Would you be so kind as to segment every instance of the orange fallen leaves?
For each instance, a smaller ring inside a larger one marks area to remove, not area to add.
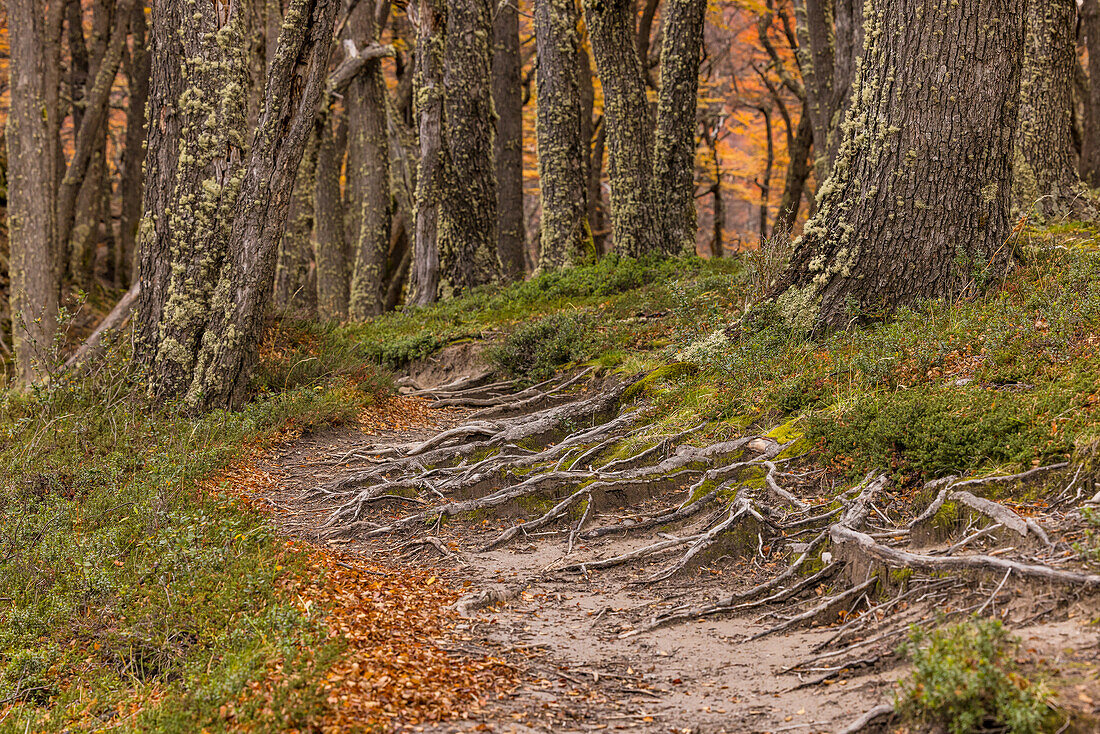
[[[428,569],[384,567],[318,548],[311,556],[311,564],[326,573],[326,581],[309,586],[301,595],[302,604],[328,610],[327,622],[332,636],[342,636],[348,648],[330,671],[324,687],[329,708],[320,729],[327,732],[376,727],[390,729],[396,726],[477,716],[489,698],[515,685],[515,669],[492,657],[451,653],[442,647],[454,626],[455,614],[449,610],[459,594]]]

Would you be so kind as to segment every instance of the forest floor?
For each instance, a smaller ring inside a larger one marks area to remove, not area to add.
[[[467,513],[424,530],[365,537],[363,532],[333,533],[332,517],[344,501],[316,491],[376,468],[389,451],[423,443],[470,422],[472,408],[432,406],[451,393],[434,394],[431,387],[468,378],[469,347],[446,351],[428,370],[420,370],[417,397],[401,397],[363,413],[357,425],[331,428],[286,445],[259,465],[271,479],[261,493],[282,533],[372,565],[373,573],[400,578],[411,571],[430,576],[462,597],[447,607],[435,638],[414,641],[452,655],[451,670],[493,670],[481,693],[456,702],[444,722],[425,722],[415,709],[394,708],[383,718],[390,725],[417,731],[579,732],[615,730],[646,732],[841,732],[864,712],[895,701],[897,681],[910,671],[897,649],[905,624],[876,642],[893,615],[918,625],[936,626],[938,614],[973,611],[977,600],[983,614],[1002,619],[1025,640],[1027,663],[1060,681],[1058,696],[1073,699],[1060,705],[1087,715],[1100,697],[1095,597],[1052,584],[996,583],[997,577],[971,575],[973,584],[940,595],[936,580],[918,595],[919,584],[895,584],[889,593],[854,599],[791,628],[755,640],[755,636],[831,593],[828,580],[805,587],[799,601],[704,617],[631,634],[664,609],[701,606],[775,576],[784,567],[780,551],[713,553],[667,581],[644,581],[657,565],[623,566],[571,575],[559,573],[564,558],[615,558],[646,545],[634,537],[611,537],[573,543],[569,523],[548,523],[505,547],[484,551],[486,542],[518,521],[538,515],[529,503],[490,515]],[[846,639],[861,649],[827,661],[800,665],[860,618],[863,631]],[[636,516],[666,502],[664,482],[660,491],[634,494],[635,505],[617,511]],[[383,524],[401,516],[398,495],[367,516]],[[357,694],[379,705],[378,673],[366,673]],[[424,677],[419,694],[449,689],[443,679]],[[341,696],[349,715],[358,707],[354,680]],[[410,584],[402,595],[413,600],[422,591]],[[881,730],[910,730],[882,719]],[[447,369],[448,355],[458,355],[458,370]],[[797,591],[797,576],[786,585]],[[1000,552],[1015,550],[1002,542]]]
[[[0,400],[0,734],[61,731],[262,732],[385,730],[835,732],[875,707],[899,705],[886,730],[916,732],[971,719],[960,731],[1016,724],[1016,731],[1095,732],[1100,711],[1100,601],[1100,230],[1069,223],[1019,231],[1014,269],[975,298],[922,304],[827,335],[806,334],[757,304],[783,259],[751,252],[726,260],[603,261],[351,325],[282,317],[265,337],[248,404],[242,410],[197,416],[150,404],[122,338],[92,368]],[[756,313],[752,329],[733,329],[746,310]]]

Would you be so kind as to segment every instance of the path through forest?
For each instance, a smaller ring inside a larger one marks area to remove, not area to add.
[[[862,713],[893,700],[893,684],[905,670],[894,652],[910,623],[934,619],[937,612],[982,611],[1018,621],[1036,654],[1050,653],[1068,665],[1095,659],[1096,651],[1077,627],[1088,618],[1054,583],[1044,594],[989,574],[970,584],[955,575],[913,573],[905,583],[873,595],[870,563],[821,556],[809,559],[799,575],[788,571],[822,546],[824,521],[837,527],[837,511],[821,513],[821,472],[786,467],[783,443],[763,437],[750,438],[712,462],[670,442],[639,446],[633,457],[602,459],[603,469],[587,486],[612,485],[574,500],[576,477],[555,480],[570,457],[574,467],[607,450],[613,437],[630,432],[629,409],[597,405],[584,420],[566,417],[565,439],[559,424],[535,437],[517,435],[511,475],[501,488],[477,470],[503,453],[481,451],[440,460],[445,447],[478,445],[478,437],[539,421],[547,412],[621,393],[624,387],[595,379],[561,380],[532,393],[473,384],[461,373],[444,368],[417,375],[413,392],[363,416],[359,426],[335,428],[300,439],[269,458],[268,469],[278,480],[267,495],[286,534],[372,563],[373,575],[426,569],[463,596],[444,616],[447,639],[423,640],[444,650],[454,661],[501,661],[511,677],[509,684],[466,712],[469,719],[418,725],[416,731],[450,731],[840,732]],[[740,463],[767,475],[762,483],[738,473],[741,489],[725,508],[705,493]],[[866,514],[886,516],[872,501],[876,480],[869,479],[847,496],[845,519],[861,506]],[[514,487],[548,478],[549,495],[516,495]],[[870,535],[910,541],[907,531],[869,528]],[[949,555],[956,540],[940,538],[934,552]],[[422,509],[445,501],[454,509],[433,515]],[[709,503],[705,513],[684,514],[684,508]],[[715,481],[703,486],[697,476],[708,470]]]

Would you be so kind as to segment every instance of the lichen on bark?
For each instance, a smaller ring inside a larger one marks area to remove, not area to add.
[[[1004,245],[1010,229],[1010,186],[1013,141],[1017,127],[1020,69],[1024,41],[1023,0],[992,4],[977,0],[938,2],[930,7],[918,0],[867,0],[865,10],[865,44],[843,126],[843,140],[830,178],[818,190],[818,210],[806,225],[789,267],[772,296],[775,303],[792,306],[789,321],[800,322],[811,308],[816,327],[843,327],[856,317],[886,313],[895,307],[929,298],[951,298],[973,293],[1006,266],[1009,252]]]

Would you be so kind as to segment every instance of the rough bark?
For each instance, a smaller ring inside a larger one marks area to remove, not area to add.
[[[178,33],[182,45],[179,55],[160,55],[164,48],[156,48],[153,63],[158,70],[170,64],[182,80],[177,97],[168,101],[178,118],[178,149],[176,157],[160,174],[160,180],[149,177],[146,185],[167,188],[165,258],[169,268],[150,372],[150,393],[165,400],[185,394],[191,384],[201,341],[211,315],[211,301],[228,250],[233,221],[233,211],[242,173],[241,159],[245,141],[248,70],[242,41],[244,25],[239,7],[224,17],[215,6],[198,5],[195,12],[181,0],[172,0],[155,5],[153,20],[155,37],[158,14],[168,11],[187,21],[169,32]],[[156,201],[155,192],[146,199]]]
[[[1083,180],[1093,187],[1100,187],[1100,0],[1082,0],[1080,10],[1088,55],[1088,77],[1090,81],[1085,102],[1085,116],[1083,135],[1083,148],[1080,165],[1080,173]]]
[[[1014,170],[1015,203],[1023,210],[1033,208],[1042,218],[1066,214],[1080,219],[1093,213],[1090,198],[1081,184],[1073,142],[1073,86],[1076,57],[1075,38],[1076,0],[1048,0],[1044,2],[1033,1],[1029,4],[1020,97],[1020,121]]]
[[[504,278],[509,281],[522,279],[525,271],[524,250],[526,239],[523,205],[523,108],[518,7],[513,1],[498,5],[494,4],[492,71],[492,93],[496,116],[496,133],[494,147],[494,157],[497,182],[498,238],[498,252]]]
[[[353,269],[349,297],[349,316],[353,319],[362,320],[381,313],[383,279],[392,221],[392,206],[390,186],[390,156],[387,125],[386,93],[380,56],[366,61],[349,86],[347,99],[349,107],[348,154],[349,181],[354,178],[357,199],[349,202],[356,212],[352,255]],[[374,3],[360,2],[349,18],[349,30],[355,42],[365,46],[378,43]]]
[[[181,397],[193,408],[231,407],[244,396],[273,282],[276,251],[286,223],[292,186],[322,93],[337,3],[333,0],[294,0],[287,9],[275,58],[268,73],[264,102],[245,162],[244,157],[248,70],[242,40],[243,21],[239,8],[187,4],[185,0],[157,2],[153,16],[153,80],[150,105],[150,162],[155,163],[147,180],[146,221],[142,228],[142,300],[147,282],[155,287],[157,275],[167,271],[167,284],[160,289],[160,307],[143,308],[141,320],[157,313],[157,323],[139,328],[156,339],[142,352],[150,365],[150,392],[161,400]],[[160,137],[170,119],[177,146]],[[153,147],[156,128],[162,128],[156,139],[168,152]],[[178,48],[163,42],[164,36],[179,40]],[[150,261],[158,249],[165,265]]]
[[[218,284],[211,321],[203,339],[194,378],[186,396],[188,405],[204,410],[235,407],[245,398],[262,331],[273,280],[277,244],[285,228],[292,185],[311,132],[315,113],[324,92],[334,25],[339,4],[338,0],[293,0],[287,8],[276,54],[268,72],[264,102],[250,148],[250,158],[243,172],[233,216],[227,267]]]
[[[147,143],[143,200],[143,215],[137,234],[138,275],[141,285],[133,332],[135,357],[142,364],[151,365],[155,359],[159,340],[159,327],[166,299],[171,262],[171,211],[184,117],[177,102],[184,89],[181,64],[184,54],[182,35],[177,32],[185,21],[182,2],[164,2],[158,4],[151,16],[150,47],[150,83],[146,129]]]
[[[348,317],[349,271],[346,255],[343,206],[340,183],[347,138],[346,117],[342,108],[332,108],[325,106],[315,123],[318,143],[314,190],[314,224],[312,242],[315,263],[318,313],[322,319],[343,320]]]
[[[699,66],[701,58],[706,0],[668,0],[664,10],[664,28],[661,57],[660,87],[656,122],[653,179],[655,203],[660,207],[661,226],[666,236],[665,245],[669,253],[694,252],[697,227],[694,180],[696,139],[695,135]]]
[[[493,156],[494,140],[490,61],[492,28],[490,0],[448,0],[444,50],[443,98],[445,182],[442,190],[438,236],[440,271],[440,297],[447,298],[457,296],[476,286],[497,282],[501,276],[501,265],[497,250],[497,190]]]
[[[534,9],[537,63],[537,138],[541,211],[539,268],[560,268],[578,264],[595,256],[587,210],[586,152],[587,141],[583,134],[583,114],[578,63],[577,12],[574,0],[537,0]]]
[[[122,154],[119,186],[121,205],[119,228],[119,261],[116,265],[116,283],[127,288],[131,284],[136,267],[136,247],[137,233],[142,214],[142,184],[146,137],[145,112],[149,95],[150,75],[150,61],[146,41],[145,2],[136,2],[131,12],[130,28],[131,48],[125,68],[129,98],[125,140]]]
[[[775,292],[774,307],[793,327],[842,327],[857,315],[869,315],[926,298],[949,298],[971,293],[1003,269],[1008,256],[1003,245],[1010,228],[1009,209],[1012,151],[1017,125],[1020,72],[1024,39],[1024,0],[999,3],[965,0],[931,11],[919,0],[867,0],[867,38],[844,127],[844,140],[831,177],[819,190],[817,214],[807,224],[788,269]]]
[[[616,251],[624,255],[636,257],[665,251],[665,238],[659,227],[659,219],[654,205],[652,181],[653,163],[653,115],[646,98],[644,81],[635,43],[633,4],[627,0],[586,0],[585,9],[592,50],[604,95],[604,122],[607,127],[608,168],[611,192],[610,215]]]
[[[438,243],[440,197],[443,181],[443,77],[444,9],[442,0],[419,0],[415,80],[415,105],[419,128],[419,158],[416,194],[416,217],[414,241],[414,261],[412,273],[410,302],[421,306],[434,302],[438,296],[440,269]]]
[[[61,17],[55,0],[46,9],[39,0],[10,0],[7,7],[10,45],[10,79],[11,99],[5,135],[7,150],[7,208],[10,250],[11,311],[15,354],[14,375],[16,382],[25,385],[35,381],[41,362],[49,354],[56,325],[57,297],[52,268],[52,254],[55,234],[54,204],[56,191],[52,177],[44,174],[52,169],[54,150],[50,143],[52,127],[50,118],[56,115],[56,108],[49,105],[50,59],[44,51],[51,33],[59,32],[61,24],[50,22]]]

